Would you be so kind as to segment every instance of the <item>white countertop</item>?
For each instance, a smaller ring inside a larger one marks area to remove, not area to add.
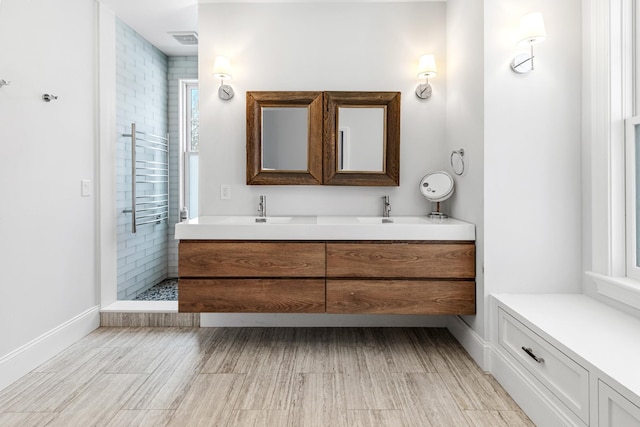
[[[256,223],[255,216],[204,216],[176,224],[175,231],[175,238],[181,240],[392,240],[475,241],[475,228],[473,224],[451,218],[441,220],[431,219],[425,216],[401,216],[391,217],[392,223],[383,223],[382,217],[328,216],[267,217],[267,223]]]

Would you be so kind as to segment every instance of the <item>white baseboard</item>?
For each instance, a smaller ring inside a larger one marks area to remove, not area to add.
[[[488,372],[491,371],[491,348],[490,343],[485,341],[458,316],[451,316],[447,325],[449,330],[465,349],[472,358],[483,370]]]
[[[0,391],[42,364],[63,350],[98,328],[100,323],[99,306],[95,306],[91,308],[4,356],[0,357]]]
[[[446,327],[448,316],[393,315],[350,315],[328,314],[280,314],[226,313],[202,313],[200,319],[200,327]]]

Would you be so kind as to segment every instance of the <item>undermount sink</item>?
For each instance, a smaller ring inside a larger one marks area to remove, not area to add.
[[[244,226],[249,225],[262,225],[266,224],[283,225],[310,224],[316,224],[316,216],[271,216],[263,217],[253,216],[231,215],[229,216],[225,216],[203,217],[199,222],[203,224],[220,225],[240,225]]]
[[[258,224],[262,223],[273,224],[287,224],[292,222],[293,217],[267,217],[245,216],[230,216],[225,218],[220,222],[223,224],[239,224],[243,225],[248,224]]]
[[[437,221],[430,220],[428,217],[412,216],[382,217],[382,216],[361,217],[343,216],[327,217],[319,217],[318,222],[319,223],[338,225],[356,225],[360,224],[364,225],[391,224],[425,225],[432,224]]]
[[[362,224],[428,224],[429,220],[424,217],[420,217],[405,216],[401,217],[357,217],[357,221]]]
[[[344,216],[322,216],[318,218],[318,224],[335,225],[375,225],[379,224],[418,225],[426,225],[442,223],[440,220],[433,220],[425,216],[402,216],[390,217],[374,216],[366,217]]]

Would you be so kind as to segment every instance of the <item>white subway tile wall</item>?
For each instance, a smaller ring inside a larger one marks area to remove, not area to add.
[[[166,135],[168,130],[168,94],[167,90],[168,58],[160,51],[122,22],[118,20],[116,24],[117,96],[117,131],[118,135],[130,132],[131,123],[135,122],[139,131],[161,135]],[[118,299],[133,299],[137,295],[167,277],[168,273],[168,250],[169,230],[174,228],[165,224],[140,226],[135,234],[131,233],[131,225],[132,217],[130,213],[122,213],[126,209],[131,209],[131,140],[125,137],[118,137],[117,152],[117,237]],[[172,205],[169,210],[176,210]]]
[[[122,137],[118,142],[117,187],[118,241],[118,299],[132,299],[166,277],[178,277],[178,245],[174,238],[174,228],[179,216],[179,150],[179,88],[181,79],[198,80],[198,62],[196,56],[185,56],[167,57],[119,19],[117,25],[117,125],[119,134],[128,133],[132,122],[137,123],[138,130],[161,135],[169,133],[170,149],[169,167],[170,171],[169,195],[170,199],[169,224],[140,227],[135,235],[131,233],[131,215],[121,212],[131,206],[131,171],[130,140]]]

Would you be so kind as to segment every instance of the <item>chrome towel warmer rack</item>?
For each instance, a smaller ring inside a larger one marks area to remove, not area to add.
[[[131,133],[121,135],[131,138],[131,198],[132,208],[122,211],[132,214],[132,233],[136,233],[139,226],[168,222],[169,202],[169,138],[143,132],[136,130],[136,123],[131,123]]]

